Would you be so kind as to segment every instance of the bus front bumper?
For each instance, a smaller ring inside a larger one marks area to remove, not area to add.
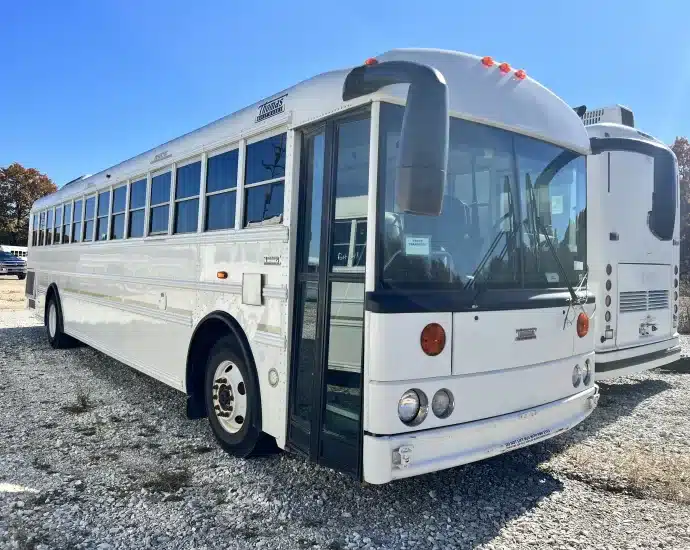
[[[597,385],[577,394],[537,407],[500,416],[447,427],[390,436],[365,435],[363,453],[363,480],[369,483],[382,484],[394,480],[436,471],[484,459],[536,443],[551,438],[568,430],[584,420],[596,407],[599,395]]]

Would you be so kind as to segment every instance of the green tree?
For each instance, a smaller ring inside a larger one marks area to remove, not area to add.
[[[5,168],[0,168],[0,243],[26,246],[27,242],[29,226],[29,216],[32,204],[38,199],[57,190],[56,185],[45,175],[32,168],[25,168],[17,162]]]
[[[687,278],[690,273],[690,143],[686,137],[677,137],[671,147],[677,157],[679,169],[679,187],[680,209],[680,235],[681,239],[680,252],[680,265],[682,277]]]

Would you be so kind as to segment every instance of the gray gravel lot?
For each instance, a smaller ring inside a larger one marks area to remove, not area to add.
[[[48,345],[43,330],[26,311],[0,312],[0,548],[123,548],[331,548],[608,548],[690,548],[690,361],[604,385],[599,408],[581,427],[548,442],[476,464],[381,486],[363,486],[344,476],[284,454],[249,460],[234,459],[217,449],[205,421],[186,421],[183,395],[87,347],[54,352]],[[690,340],[684,339],[685,354],[690,356]]]

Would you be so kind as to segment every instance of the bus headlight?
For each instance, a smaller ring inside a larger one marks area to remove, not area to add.
[[[407,425],[411,426],[415,426],[419,424],[426,418],[428,411],[428,401],[426,395],[420,389],[409,389],[401,397],[398,404],[398,414],[401,421]]]
[[[432,399],[431,409],[435,416],[441,419],[447,418],[452,412],[454,408],[454,399],[452,393],[446,389],[441,389],[435,393]]]
[[[586,359],[585,362],[584,372],[583,377],[583,382],[585,386],[589,385],[591,381],[592,377],[592,367],[590,359]]]
[[[576,388],[580,385],[582,378],[582,373],[581,369],[579,365],[575,365],[573,369],[572,376],[572,383],[575,388]]]

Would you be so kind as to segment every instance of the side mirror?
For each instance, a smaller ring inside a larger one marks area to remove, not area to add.
[[[448,95],[445,80],[440,72],[430,66],[406,61],[391,61],[356,67],[346,77],[343,88],[343,101],[372,93],[387,85],[408,83],[409,87],[403,120],[396,186],[396,202],[399,209],[408,213],[437,216],[441,213],[447,170],[449,134]]]

